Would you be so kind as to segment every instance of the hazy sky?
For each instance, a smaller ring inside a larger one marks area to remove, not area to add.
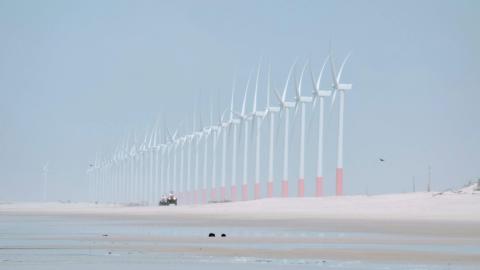
[[[478,106],[480,98],[480,2],[474,1],[157,1],[0,1],[0,200],[36,200],[41,198],[41,174],[43,164],[50,160],[51,198],[80,200],[86,193],[85,170],[97,152],[109,153],[132,129],[141,132],[164,112],[168,115],[168,126],[173,129],[182,119],[190,122],[194,104],[202,90],[202,111],[204,119],[208,118],[208,99],[227,108],[233,77],[237,73],[238,88],[243,90],[247,75],[262,57],[272,65],[272,83],[280,88],[293,58],[311,59],[314,69],[318,71],[332,41],[337,63],[350,51],[354,53],[344,72],[345,81],[353,83],[354,89],[346,94],[345,129],[345,193],[350,194],[364,193],[368,186],[370,193],[411,191],[413,175],[417,180],[417,187],[422,190],[426,187],[427,167],[431,163],[433,188],[438,190],[461,185],[480,176],[480,112]],[[327,193],[332,195],[334,188],[336,117],[330,110],[327,115],[325,175]],[[312,154],[307,163],[307,181],[313,182]],[[242,93],[238,90],[235,107],[239,108]],[[259,104],[265,104],[265,90],[263,86]],[[310,80],[306,80],[304,92],[311,92]],[[309,136],[307,148],[313,148],[315,141]],[[291,172],[295,180],[297,166],[292,163]],[[325,77],[324,87],[329,86],[330,78]],[[293,98],[293,89],[289,89],[289,99]],[[379,157],[387,162],[378,162]]]

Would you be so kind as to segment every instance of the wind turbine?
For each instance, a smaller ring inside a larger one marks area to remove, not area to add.
[[[325,97],[329,97],[331,94],[331,90],[321,90],[320,87],[321,79],[326,65],[329,58],[328,55],[326,59],[325,59],[320,72],[316,81],[315,80],[312,71],[311,76],[314,89],[313,93],[314,99],[313,107],[315,107],[317,99],[319,102],[319,120],[318,143],[317,170],[316,173],[316,196],[319,197],[323,195],[323,156],[324,148],[323,144],[324,124],[324,101]]]
[[[145,134],[143,143],[141,144],[140,149],[140,170],[141,174],[140,179],[140,191],[139,196],[143,205],[144,201],[146,193],[146,175],[145,158],[147,151],[147,140],[148,134]]]
[[[197,131],[194,133],[195,143],[195,154],[194,175],[194,199],[193,197],[194,203],[198,203],[199,201],[199,162],[200,142],[202,138],[203,134],[203,132],[201,131]]]
[[[100,196],[101,202],[105,202],[105,196],[106,194],[105,189],[106,191],[105,184],[106,177],[105,168],[106,162],[103,157],[102,157],[100,161],[99,169],[100,173]]]
[[[47,183],[48,171],[49,161],[47,161],[47,163],[43,166],[42,170],[43,174],[43,201],[46,202],[47,200]]]
[[[146,202],[149,203],[153,203],[152,196],[153,198],[154,188],[154,170],[155,146],[154,141],[155,131],[156,127],[154,126],[151,132],[150,136],[147,150],[150,155],[149,154],[149,159],[150,163],[148,168],[149,174],[148,184]]]
[[[232,91],[230,109],[230,117],[229,124],[233,126],[233,130],[232,135],[233,133],[232,146],[232,163],[231,186],[231,192],[230,197],[231,201],[236,201],[237,194],[236,181],[236,166],[237,160],[236,162],[237,154],[237,125],[240,124],[240,120],[236,118],[233,117],[234,109],[233,111],[234,98],[236,81],[235,79],[233,80]]]
[[[181,202],[185,197],[184,190],[184,147],[186,140],[186,136],[182,136],[179,140],[180,156],[180,169],[179,186],[179,190],[178,191]]]
[[[112,192],[111,200],[113,204],[117,201],[118,193],[119,182],[118,181],[118,165],[120,161],[119,160],[119,146],[117,146],[114,152],[113,157],[111,161],[111,181]]]
[[[160,144],[161,154],[160,152],[161,157],[160,162],[160,185],[159,189],[164,195],[166,192],[167,187],[168,172],[168,168],[169,164],[168,159],[169,150],[169,146],[165,135],[164,138],[164,143]],[[166,127],[164,130],[164,136],[166,132]]]
[[[211,175],[212,179],[211,186],[211,193],[210,200],[215,202],[216,198],[216,170],[217,150],[217,143],[218,135],[220,130],[220,126],[216,125],[211,125],[211,129],[213,133],[212,144],[212,170]]]
[[[98,161],[98,152],[95,156],[95,160],[94,160],[93,164],[89,165],[91,166],[92,174],[92,189],[93,187],[92,194],[92,202],[95,203],[98,199],[98,167],[97,169]]]
[[[92,171],[91,164],[86,170],[86,175],[87,179],[88,189],[87,200],[90,202],[92,199],[92,190],[93,185],[92,180],[92,174],[91,176]]]
[[[153,144],[155,155],[155,172],[153,188],[153,197],[152,202],[154,206],[156,202],[156,201],[159,197],[159,182],[160,180],[159,171],[160,155],[162,147],[161,146],[157,141],[158,137],[158,127],[155,128]]]
[[[136,143],[137,145],[136,139],[136,135],[134,132],[134,141],[131,147],[130,152],[130,157],[131,181],[130,196],[130,201],[133,202],[137,199],[136,194],[137,194],[138,186],[138,167],[136,163],[137,159],[138,159],[137,148]]]
[[[296,63],[296,60],[292,65],[289,71],[287,78],[282,95],[280,95],[276,90],[275,93],[277,98],[285,115],[285,119],[284,128],[285,128],[284,135],[284,147],[283,168],[282,191],[282,197],[288,197],[288,169],[289,163],[288,165],[289,143],[289,113],[288,109],[294,107],[296,103],[287,101],[286,102],[285,97],[286,93],[291,76],[291,75]]]
[[[344,111],[344,100],[345,90],[352,90],[352,84],[348,84],[340,83],[340,80],[344,66],[351,54],[349,53],[343,61],[338,74],[336,72],[335,66],[333,58],[333,53],[331,52],[330,56],[331,72],[332,78],[334,83],[333,84],[334,91],[332,101],[332,107],[335,101],[335,97],[337,92],[339,93],[339,113],[337,151],[337,157],[336,180],[336,195],[340,197],[343,193],[343,133]]]
[[[124,186],[125,180],[125,150],[126,138],[124,141],[120,143],[119,148],[119,154],[118,175],[118,180],[119,184],[118,191],[118,199],[119,203],[123,203],[124,202],[124,198],[125,184]]]
[[[176,135],[177,131],[175,131],[173,135],[170,134],[167,129],[167,132],[170,136],[170,143],[173,150],[172,156],[173,154],[173,160],[172,179],[169,179],[169,187],[170,191],[173,191],[176,183],[175,183],[177,179],[176,176],[176,164],[177,162],[176,153],[178,142],[176,139]]]
[[[187,145],[187,174],[186,193],[187,193],[186,197],[187,203],[191,203],[192,198],[191,194],[192,190],[191,168],[191,163],[192,147],[192,143],[194,138],[194,134],[193,133],[189,135],[188,135],[186,139]]]
[[[255,143],[256,147],[255,156],[255,186],[254,199],[260,199],[260,135],[261,121],[266,115],[265,111],[257,111],[257,103],[258,83],[260,72],[260,63],[257,69],[257,73],[255,85],[254,99],[253,103],[252,114],[252,120],[255,125],[256,142]]]
[[[246,106],[245,108],[246,103],[246,99],[250,82],[252,73],[250,73],[246,86],[243,102],[242,106],[242,110],[240,114],[237,115],[240,117],[240,120],[244,127],[244,144],[243,167],[243,172],[242,195],[242,200],[245,200],[244,201],[248,199],[248,188],[247,184],[248,170],[247,172],[248,166],[248,134],[249,136],[248,129],[248,124],[247,122],[250,116],[246,114]]]
[[[225,190],[226,180],[226,142],[227,136],[226,138],[229,122],[224,122],[223,119],[224,114],[222,114],[222,116],[220,120],[220,127],[222,132],[223,130],[222,137],[222,163],[221,178],[220,197],[221,201],[225,201],[226,189]]]
[[[204,127],[202,133],[203,131],[204,143],[204,151],[203,170],[203,177],[202,196],[201,201],[204,203],[208,202],[207,201],[207,171],[208,151],[208,138],[211,132],[211,128],[209,127]]]
[[[270,85],[270,67],[269,65],[267,84],[267,106],[266,113],[270,115],[269,141],[269,149],[268,166],[268,170],[267,197],[273,197],[273,188],[274,176],[273,172],[274,158],[274,131],[275,121],[274,114],[280,112],[280,107],[274,107],[270,106],[270,90],[271,92]]]
[[[301,72],[300,79],[298,85],[295,81],[296,93],[296,106],[300,105],[301,115],[300,138],[300,147],[299,168],[298,191],[298,197],[304,197],[304,189],[305,157],[305,103],[313,102],[313,98],[308,96],[302,96],[301,93],[302,82],[304,73],[308,63],[308,61],[304,66]]]

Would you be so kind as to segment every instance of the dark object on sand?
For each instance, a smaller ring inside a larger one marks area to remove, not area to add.
[[[226,237],[226,235],[227,234],[223,233],[222,232],[221,237]]]
[[[209,233],[208,237],[215,237],[215,234],[213,233]]]
[[[162,196],[161,200],[159,202],[159,206],[168,206],[172,204],[177,205],[177,199],[173,193],[172,191],[168,196]]]

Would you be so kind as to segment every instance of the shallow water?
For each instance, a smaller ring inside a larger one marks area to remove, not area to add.
[[[245,269],[249,267],[256,269],[357,269],[427,269],[432,270],[454,269],[463,270],[478,269],[477,265],[451,264],[422,264],[391,262],[378,262],[349,260],[341,261],[324,258],[312,259],[292,258],[288,259],[248,256],[212,256],[189,253],[173,253],[153,251],[148,248],[141,248],[144,243],[159,247],[212,247],[225,249],[234,248],[268,250],[329,249],[413,251],[435,253],[480,255],[480,243],[462,243],[438,244],[418,243],[414,245],[384,241],[392,238],[419,237],[371,233],[297,230],[289,228],[243,227],[211,226],[207,228],[200,226],[176,226],[173,222],[166,224],[143,220],[110,220],[105,218],[54,216],[32,216],[2,215],[0,219],[0,269],[99,269],[178,269]],[[262,238],[275,238],[275,242],[230,241],[230,239],[242,240],[244,238],[253,239]],[[227,233],[227,239],[217,239],[207,240],[206,236],[212,231],[218,234]],[[156,237],[182,240],[161,242],[155,241]],[[371,239],[382,240],[377,243],[369,243]],[[358,242],[349,242],[350,239],[362,240]],[[302,242],[303,238],[313,242]]]

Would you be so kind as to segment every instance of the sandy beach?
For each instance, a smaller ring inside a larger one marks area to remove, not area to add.
[[[451,269],[474,269],[480,265],[480,196],[471,190],[465,189],[458,192],[394,194],[390,195],[313,198],[264,199],[255,201],[201,205],[186,205],[174,207],[140,207],[75,203],[4,203],[0,205],[0,221],[2,225],[0,256],[2,269],[20,269],[29,265],[42,269],[52,263],[42,263],[33,254],[55,251],[69,251],[73,254],[85,254],[73,260],[80,267],[86,258],[92,259],[95,265],[111,265],[120,264],[127,258],[137,262],[146,260],[145,255],[152,260],[152,267],[159,264],[168,268],[173,257],[176,267],[182,266],[186,269],[202,260],[205,267],[218,266],[235,262],[237,266],[253,264],[260,269],[274,269],[279,266],[293,268],[300,263],[304,266],[323,266],[328,269],[371,269],[386,267],[411,267],[426,266],[426,270],[447,266]],[[57,256],[43,254],[55,264]],[[216,233],[216,238],[207,237],[210,232]],[[227,238],[218,237],[222,233],[226,233]]]

